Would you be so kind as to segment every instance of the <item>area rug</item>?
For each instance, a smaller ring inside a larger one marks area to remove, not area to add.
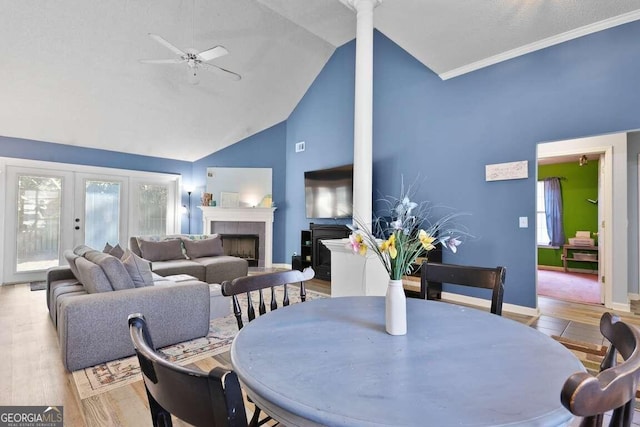
[[[537,294],[540,295],[563,300],[581,303],[596,304],[600,304],[600,291],[601,287],[598,281],[598,276],[593,274],[565,272],[538,269],[538,277]]]
[[[236,320],[233,314],[225,317],[212,320],[207,336],[163,348],[158,350],[169,360],[184,365],[229,351],[232,341],[238,331]],[[130,357],[108,362],[72,372],[80,400],[127,385],[142,379],[136,355]],[[289,293],[291,305],[300,301],[297,287],[289,286]],[[307,290],[307,301],[328,296],[317,292]],[[246,295],[239,295],[239,301],[242,307],[243,316],[246,313]],[[271,299],[270,292],[265,292],[265,302],[268,308]],[[276,298],[280,307],[282,290],[278,288]],[[245,319],[245,323],[249,320]]]
[[[46,281],[32,281],[34,282],[30,282],[30,287],[31,291],[45,290],[46,288]]]

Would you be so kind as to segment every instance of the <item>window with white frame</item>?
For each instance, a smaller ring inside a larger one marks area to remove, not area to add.
[[[537,181],[536,202],[536,233],[537,245],[544,246],[548,246],[550,242],[549,234],[547,230],[546,217],[544,194],[544,181]]]

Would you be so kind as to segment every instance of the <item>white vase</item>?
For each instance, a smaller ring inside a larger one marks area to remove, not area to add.
[[[389,280],[385,302],[385,325],[387,333],[394,335],[405,335],[407,331],[406,312],[406,297],[404,292],[402,280]]]

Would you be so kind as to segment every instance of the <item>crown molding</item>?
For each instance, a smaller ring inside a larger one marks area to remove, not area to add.
[[[523,46],[466,65],[443,73],[438,76],[443,80],[447,80],[465,74],[511,59],[539,50],[571,40],[604,30],[617,26],[638,20],[640,20],[640,10],[634,11],[591,24]]]

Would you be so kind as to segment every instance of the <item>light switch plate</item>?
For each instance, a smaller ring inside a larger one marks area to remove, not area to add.
[[[525,217],[519,217],[519,227],[522,228],[528,228],[528,217],[524,216]]]
[[[305,141],[302,141],[295,144],[295,152],[301,152],[305,151]]]

